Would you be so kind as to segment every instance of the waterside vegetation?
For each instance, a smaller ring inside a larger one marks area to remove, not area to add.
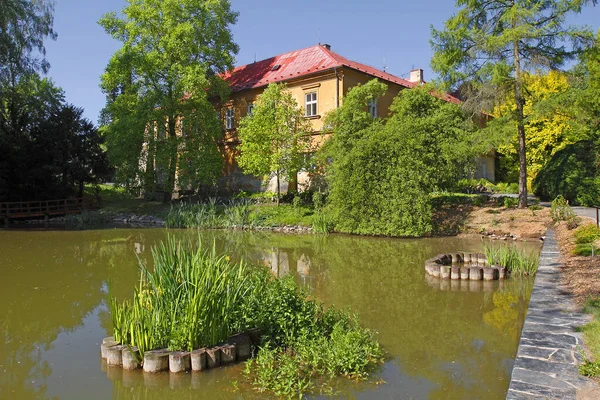
[[[153,249],[154,271],[141,263],[141,279],[132,299],[121,301],[111,296],[110,306],[115,339],[123,344],[137,346],[142,354],[149,350],[160,348],[189,351],[197,348],[215,345],[227,339],[230,335],[258,327],[262,333],[261,346],[255,350],[255,358],[246,364],[246,375],[257,390],[287,397],[298,397],[305,393],[320,393],[328,389],[331,378],[342,376],[363,379],[381,363],[383,354],[372,331],[360,327],[355,317],[348,313],[329,308],[314,300],[290,278],[274,278],[267,268],[250,266],[243,261],[234,264],[225,256],[194,242],[178,242],[170,238]]]

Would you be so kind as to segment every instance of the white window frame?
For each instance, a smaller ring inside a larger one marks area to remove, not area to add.
[[[378,112],[377,99],[375,98],[373,98],[369,100],[368,107],[369,114],[374,118],[377,118],[378,116]]]
[[[229,108],[226,110],[225,121],[225,128],[229,130],[230,129],[234,129],[234,108]]]
[[[318,116],[318,95],[316,91],[314,92],[305,93],[305,116],[308,117],[313,117]]]
[[[248,103],[247,111],[247,115],[251,116],[252,114],[253,116],[253,110],[255,106],[254,103],[250,102],[252,103]]]

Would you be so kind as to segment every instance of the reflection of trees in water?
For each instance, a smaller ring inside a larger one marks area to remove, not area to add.
[[[315,296],[326,303],[349,309],[359,314],[363,325],[379,331],[380,341],[406,375],[431,381],[437,387],[430,397],[487,397],[488,391],[480,382],[487,382],[493,392],[501,393],[508,384],[511,361],[514,356],[532,281],[507,280],[502,291],[493,293],[440,291],[429,286],[424,279],[423,260],[439,253],[460,250],[480,250],[481,242],[450,239],[397,240],[333,235],[283,235],[264,232],[241,232],[174,230],[169,233],[181,240],[201,241],[206,246],[231,256],[234,261],[243,259],[253,264],[268,264],[282,274],[288,271],[310,288]],[[0,284],[0,397],[38,398],[46,396],[45,380],[51,373],[50,365],[41,363],[43,352],[49,349],[60,332],[77,330],[85,316],[106,300],[109,278],[112,293],[121,298],[129,298],[139,277],[138,258],[152,266],[150,248],[168,235],[166,229],[71,232],[2,232],[3,245],[0,250],[3,278]],[[145,398],[163,398],[165,387],[149,391],[139,379],[132,389],[122,376],[113,382],[114,396],[132,398],[128,393],[138,393]],[[110,314],[102,308],[98,315],[102,326],[108,332],[111,328]],[[207,383],[212,389],[226,385]]]
[[[532,281],[510,280],[504,282],[502,291],[493,293],[444,291],[429,287],[424,279],[423,262],[435,254],[460,250],[480,250],[481,242],[450,239],[397,240],[343,236],[291,236],[267,234],[254,235],[222,233],[220,239],[223,243],[221,249],[256,264],[269,264],[279,271],[290,271],[301,281],[307,281],[316,296],[327,303],[350,308],[359,315],[363,324],[379,331],[379,337],[384,347],[401,367],[403,373],[429,380],[437,387],[430,395],[434,397],[447,397],[449,393],[457,397],[486,397],[491,393],[502,393],[506,390],[530,291]],[[308,279],[297,272],[307,272],[309,268]]]
[[[110,268],[123,262],[130,250],[125,246],[107,246],[105,240],[120,240],[118,231],[88,232],[8,232],[2,232],[0,252],[3,278],[0,284],[0,366],[0,371],[7,371],[0,374],[0,398],[44,398],[46,391],[46,379],[51,373],[51,368],[47,361],[42,362],[43,353],[52,348],[52,343],[60,333],[74,331],[82,326],[82,320],[105,299],[106,282],[111,273]],[[126,279],[129,287],[132,279]]]

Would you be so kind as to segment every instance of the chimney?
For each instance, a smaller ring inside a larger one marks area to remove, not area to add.
[[[321,46],[330,51],[331,50],[331,46],[328,44],[324,43],[322,44],[321,45]]]
[[[423,73],[423,69],[414,69],[416,70],[412,70],[410,73],[409,81],[412,82],[421,84],[424,83]]]

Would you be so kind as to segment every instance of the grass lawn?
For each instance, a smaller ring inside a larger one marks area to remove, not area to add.
[[[102,210],[107,212],[116,213],[130,213],[138,215],[150,215],[162,218],[166,217],[170,209],[170,204],[132,197],[134,196],[126,193],[125,189],[116,187],[111,185],[102,184],[98,185],[102,202]],[[94,187],[90,186],[86,186],[85,195],[96,195]]]
[[[312,223],[314,211],[309,207],[300,207],[296,208],[289,204],[281,204],[277,206],[273,204],[259,204],[253,206],[252,212],[254,214],[252,218],[256,221],[260,221],[260,225],[265,226],[275,226],[294,225],[311,227]]]

